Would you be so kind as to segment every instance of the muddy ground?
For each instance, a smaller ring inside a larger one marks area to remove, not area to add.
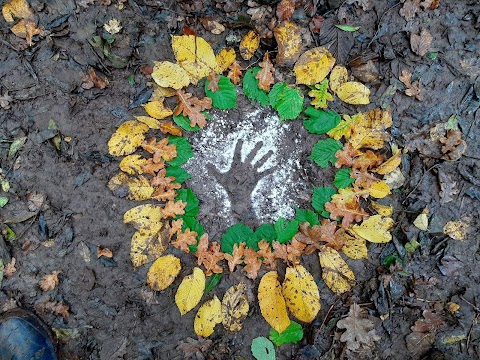
[[[32,48],[11,33],[3,18],[0,24],[0,96],[9,96],[0,109],[1,167],[10,184],[8,204],[0,210],[2,224],[7,223],[17,235],[2,248],[4,263],[15,257],[17,271],[3,280],[0,290],[0,312],[14,305],[39,310],[39,304],[50,300],[68,305],[70,316],[64,317],[46,312],[40,316],[54,329],[64,329],[68,336],[59,336],[58,347],[62,359],[179,359],[185,356],[176,346],[188,337],[195,338],[193,327],[194,311],[181,318],[173,303],[175,286],[161,293],[152,292],[145,283],[146,267],[134,271],[130,261],[130,239],[134,229],[122,223],[123,213],[134,205],[131,201],[113,196],[106,184],[118,169],[118,160],[109,156],[106,143],[119,124],[135,115],[143,115],[142,98],[150,78],[139,70],[157,60],[174,59],[169,44],[170,34],[179,34],[186,25],[209,40],[216,51],[225,45],[226,34],[243,35],[249,27],[248,3],[240,1],[177,2],[173,1],[30,1],[41,25],[51,31],[50,36],[35,38]],[[421,8],[408,22],[399,12],[403,5],[395,1],[370,0],[341,2],[320,0],[315,14],[323,16],[327,22],[361,25],[359,32],[312,33],[310,46],[328,45],[339,63],[354,67],[371,59],[379,74],[369,81],[372,104],[365,107],[346,106],[336,102],[330,107],[349,114],[378,106],[390,106],[393,116],[392,137],[402,147],[410,147],[401,164],[406,183],[392,195],[396,225],[392,244],[370,246],[368,261],[348,261],[359,281],[353,291],[338,298],[322,284],[316,255],[305,257],[304,262],[320,285],[322,308],[315,322],[305,328],[305,337],[299,344],[277,347],[278,359],[365,358],[390,359],[479,359],[480,353],[479,221],[480,217],[480,46],[480,5],[476,0],[452,2],[441,0],[436,10]],[[383,320],[376,330],[381,339],[368,353],[348,354],[335,325],[353,301],[361,304],[370,314]],[[258,305],[253,305],[242,332],[231,334],[218,326],[205,359],[251,359],[250,341],[257,336],[268,336],[269,326],[261,317]],[[458,161],[447,161],[433,156],[430,150],[428,129],[456,114],[468,148]],[[87,40],[102,33],[102,25],[115,17],[124,27],[112,46],[112,52],[129,62],[115,65]],[[305,172],[307,199],[313,186],[327,185],[334,175],[319,171],[308,159],[307,144],[300,162]],[[407,337],[425,309],[440,313],[440,321],[422,338],[414,340]],[[411,32],[418,34],[424,28],[433,35],[431,55],[421,57],[412,52],[409,40]],[[403,69],[408,69],[423,87],[423,101],[406,96],[398,79]],[[443,225],[449,220],[462,220],[469,224],[465,241],[454,240],[442,234]],[[82,89],[82,78],[91,67],[110,80],[107,89]],[[228,27],[222,35],[211,35],[198,21],[205,15],[222,22]],[[39,279],[57,270],[61,281],[54,291],[42,292],[38,286]],[[430,229],[421,232],[412,226],[413,219],[425,208],[429,209]],[[54,120],[63,138],[59,151],[53,146],[48,121]],[[224,277],[214,292],[221,294],[241,276],[235,273]],[[27,136],[26,144],[12,157],[7,154],[12,140]],[[195,264],[192,256],[182,255],[182,278]],[[114,259],[96,258],[97,245],[111,249]],[[421,245],[412,255],[405,251],[404,244],[415,237]],[[310,16],[298,10],[293,20],[308,25]],[[384,258],[396,252],[399,259],[394,266],[384,266]],[[275,47],[272,41],[265,41],[256,58]],[[215,219],[204,217],[206,230],[214,228]],[[449,301],[461,306],[456,312],[448,312]],[[208,198],[198,194],[207,207]],[[289,78],[289,70],[285,69],[282,76]]]

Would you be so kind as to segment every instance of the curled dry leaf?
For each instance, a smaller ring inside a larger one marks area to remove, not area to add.
[[[197,267],[193,268],[193,273],[185,277],[182,281],[176,293],[175,297],[175,301],[180,312],[182,316],[184,315],[194,308],[200,301],[202,297],[205,287],[205,281],[206,283],[205,275],[201,269]]]
[[[44,291],[53,290],[58,284],[59,282],[58,275],[62,272],[58,271],[54,271],[50,274],[44,276],[39,282],[39,286],[42,291]]]
[[[277,26],[274,30],[274,35],[278,45],[278,53],[276,59],[276,67],[287,67],[294,64],[300,56],[303,46],[300,27],[291,21],[284,21]],[[318,81],[311,84],[317,83]]]
[[[160,291],[164,290],[170,286],[173,282],[177,276],[181,269],[180,259],[170,254],[169,255],[163,256],[157,259],[152,265],[149,270],[147,274],[147,284],[155,291]]]
[[[110,249],[101,247],[98,244],[97,246],[97,258],[104,257],[108,258],[112,258],[113,257],[113,253]]]
[[[282,294],[281,286],[278,280],[278,276],[276,271],[270,271],[263,276],[259,284],[258,291],[258,300],[262,315],[269,324],[273,328],[278,332],[281,333],[292,323],[288,317],[285,300]]]
[[[246,294],[247,290],[247,285],[243,282],[240,283],[231,287],[226,291],[222,301],[222,323],[226,330],[233,332],[240,331],[243,326],[243,321],[247,316],[249,309],[248,299]]]
[[[426,30],[424,29],[423,28],[419,35],[413,33],[411,34],[410,39],[410,43],[412,51],[416,54],[420,56],[424,56],[426,54],[430,51],[431,45],[433,38],[431,34]]]

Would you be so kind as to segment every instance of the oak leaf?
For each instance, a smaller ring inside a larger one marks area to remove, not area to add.
[[[54,302],[46,301],[48,302],[43,302],[35,304],[35,309],[38,313],[43,314],[47,313],[48,312],[53,314],[54,315],[59,315],[65,318],[70,316],[69,315],[69,311],[68,313],[70,307],[61,302],[52,301]]]
[[[171,242],[173,246],[187,253],[191,252],[190,251],[189,245],[196,245],[197,241],[196,239],[198,234],[194,231],[189,230],[191,229],[186,229],[185,231],[177,233],[177,238],[176,240]]]
[[[42,291],[44,291],[53,290],[58,284],[59,282],[58,275],[62,272],[58,271],[54,271],[50,274],[44,276],[39,282],[39,286]]]
[[[182,90],[177,90],[177,99],[178,105],[174,112],[174,115],[178,115],[182,113],[189,118],[191,127],[195,127],[197,125],[202,128],[206,126],[206,115],[201,112],[212,108],[212,101],[209,97],[205,97],[200,100],[196,97],[194,97],[191,93],[187,93]]]
[[[240,64],[235,60],[230,66],[229,69],[230,69],[227,76],[232,82],[232,83],[236,85],[240,83],[240,79],[242,75],[242,68]]]
[[[380,340],[380,336],[375,333],[376,324],[371,320],[370,320],[368,315],[362,313],[362,310],[358,304],[354,303],[350,307],[349,313],[347,317],[338,321],[336,326],[340,329],[345,329],[346,331],[340,336],[340,341],[346,343],[347,347],[350,351],[356,351],[362,348],[372,348],[375,342]]]
[[[332,247],[338,250],[342,247],[343,243],[338,243],[335,233],[337,226],[336,221],[331,221],[327,219],[323,219],[321,225],[315,225],[311,227],[309,223],[304,223],[300,224],[299,229],[300,231],[294,236],[297,240],[307,245],[308,245],[305,251],[307,254],[311,253],[320,248],[323,243],[328,243]]]
[[[236,265],[242,264],[243,262],[244,253],[246,244],[245,242],[241,242],[240,244],[235,243],[233,246],[233,251],[231,255],[227,253],[226,252],[224,256],[228,263],[229,269],[230,272],[234,272]]]
[[[197,246],[197,250],[195,254],[198,259],[197,263],[204,266],[206,275],[209,276],[215,273],[223,273],[223,267],[217,263],[224,259],[224,253],[220,249],[220,245],[215,241],[209,245],[208,234],[203,234],[200,238]]]
[[[156,159],[157,161],[158,162],[154,162],[154,157],[147,159],[145,163],[142,167],[142,171],[147,174],[154,176],[156,176],[157,173],[165,168],[165,161],[161,159],[161,160]]]
[[[20,19],[16,24],[12,26],[10,30],[18,37],[25,38],[28,46],[32,46],[33,42],[32,38],[36,35],[42,34],[43,27],[37,25],[33,20],[29,19]]]
[[[165,134],[170,134],[174,136],[182,136],[182,131],[178,127],[174,125],[172,121],[166,121],[168,122],[163,122],[159,124],[159,128],[162,133]]]
[[[406,86],[405,95],[412,97],[414,97],[418,100],[422,102],[423,98],[422,86],[418,80],[413,82],[412,81],[412,75],[407,69],[403,69],[401,75],[398,79]]]
[[[258,276],[258,272],[261,268],[262,262],[258,253],[254,250],[250,248],[246,248],[244,251],[244,263],[246,264],[243,270],[246,274],[247,277],[253,280]]]
[[[271,270],[275,270],[277,266],[276,261],[276,257],[270,245],[267,241],[263,240],[261,240],[258,244],[259,250],[257,251],[259,256],[263,258],[263,263],[268,266]]]
[[[207,78],[209,81],[208,87],[207,88],[213,92],[220,90],[219,83],[219,82],[221,78],[219,75],[214,72],[211,72]]]
[[[187,203],[180,200],[175,202],[171,200],[169,200],[165,205],[161,212],[163,218],[174,218],[178,215],[184,215],[185,213],[185,208],[187,205]]]
[[[354,222],[359,222],[369,215],[360,207],[359,202],[359,194],[354,192],[353,189],[345,188],[347,189],[339,189],[339,193],[333,195],[330,202],[325,203],[325,210],[330,212],[330,219],[335,220],[339,217],[342,217],[342,226],[346,228],[350,226]]]
[[[159,163],[162,159],[166,161],[170,161],[177,157],[177,152],[175,144],[168,144],[168,138],[164,138],[159,141],[158,142],[156,138],[152,138],[147,141],[143,141],[141,145],[143,149],[152,154],[153,154],[152,158],[154,163]]]
[[[268,51],[264,56],[263,61],[259,63],[261,69],[255,76],[256,79],[259,80],[258,85],[259,88],[265,91],[270,91],[270,87],[275,83],[273,73],[275,69],[269,58]]]

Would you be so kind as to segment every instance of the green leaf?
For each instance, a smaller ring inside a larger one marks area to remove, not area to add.
[[[282,244],[286,243],[292,239],[298,231],[299,224],[298,220],[285,221],[284,217],[280,217],[275,223],[274,226],[276,234],[277,241]]]
[[[15,240],[16,239],[16,235],[15,233],[8,225],[4,224],[5,228],[4,229],[4,235],[3,233],[4,240],[9,241]]]
[[[315,84],[313,88],[307,94],[314,99],[309,103],[314,106],[316,109],[321,108],[327,108],[327,101],[333,101],[334,99],[332,94],[328,92],[328,88],[329,80],[325,78],[321,83]]]
[[[197,238],[196,236],[197,243],[202,235],[206,232],[205,231],[202,224],[194,217],[190,216],[182,216],[183,221],[182,230],[184,232],[187,228],[197,233]],[[197,249],[197,245],[196,244],[194,245],[188,245],[189,248],[191,253],[195,253]]]
[[[254,358],[258,360],[275,360],[276,358],[275,349],[273,343],[265,337],[258,337],[252,340],[251,351]]]
[[[170,166],[178,166],[182,165],[187,162],[190,158],[194,157],[191,147],[191,145],[188,140],[183,137],[172,136],[168,136],[169,144],[173,144],[176,145],[177,157],[172,160],[167,162]]]
[[[301,325],[291,320],[291,324],[280,334],[273,328],[270,329],[270,334],[269,338],[276,346],[280,346],[286,343],[292,343],[297,344],[303,337],[304,333]]]
[[[1,196],[0,197],[0,208],[4,207],[7,204],[9,200],[7,197]]]
[[[130,85],[130,86],[134,86],[135,84],[135,79],[134,75],[129,75],[131,76],[128,76],[127,80]]]
[[[178,166],[168,166],[166,169],[166,176],[170,178],[170,176],[175,178],[175,182],[181,184],[188,179],[192,177],[186,170]]]
[[[270,224],[263,224],[259,226],[255,232],[255,235],[258,241],[264,240],[270,243],[273,243],[271,242],[277,239],[274,225]]]
[[[296,119],[300,114],[303,108],[303,96],[299,89],[295,87],[291,87],[284,82],[275,84],[269,94],[269,100],[272,107],[277,110],[280,116],[281,120],[289,120]]]
[[[359,30],[360,28],[360,26],[341,25],[340,25],[334,25],[338,28],[343,31],[349,32],[353,32]]]
[[[448,130],[452,130],[456,131],[460,130],[458,124],[458,116],[454,114],[455,115],[450,116],[445,125],[445,129]]]
[[[187,131],[191,131],[194,132],[199,131],[202,129],[197,125],[196,124],[193,128],[190,124],[190,119],[181,113],[180,115],[175,115],[173,116],[173,120],[178,126]],[[205,111],[201,113],[206,113]]]
[[[245,242],[247,246],[255,250],[259,250],[257,243],[257,239],[252,229],[244,224],[239,223],[232,226],[228,229],[225,232],[222,236],[221,244],[221,248],[224,253],[232,254],[234,244],[240,244],[241,242]]]
[[[329,161],[333,165],[336,161],[335,155],[337,151],[343,149],[343,147],[341,143],[333,139],[329,138],[330,139],[320,140],[316,143],[312,149],[312,153],[309,158],[322,168],[327,168],[329,165]]]
[[[214,274],[208,277],[206,282],[205,289],[205,294],[208,295],[221,280],[223,276],[223,273],[214,273]]]
[[[347,168],[342,168],[336,172],[334,180],[334,185],[339,189],[350,187],[355,181],[356,180],[350,177],[351,171],[353,169]]]
[[[8,155],[9,158],[13,158],[18,151],[23,147],[27,140],[27,136],[23,136],[25,137],[21,137],[14,140],[10,146],[9,150]]]
[[[320,224],[318,216],[314,211],[305,209],[296,209],[296,214],[295,218],[299,223],[303,223],[308,222],[311,226]]]
[[[329,218],[330,214],[326,211],[324,207],[325,203],[330,202],[333,195],[336,194],[336,190],[334,188],[326,186],[328,187],[317,187],[313,189],[312,203],[312,207],[314,208],[316,212],[321,214],[324,218]]]
[[[176,195],[175,201],[179,201],[180,200],[187,203],[187,204],[185,208],[185,214],[181,216],[178,216],[178,218],[193,217],[195,218],[198,214],[199,208],[199,201],[198,199],[192,190],[192,189],[188,188],[186,189],[181,189],[177,191],[177,197]]]
[[[259,81],[255,78],[256,74],[262,69],[259,67],[254,67],[246,72],[243,79],[243,92],[250,100],[259,102],[261,106],[265,106],[269,105],[269,100],[267,92],[266,92],[258,87]]]
[[[324,134],[334,128],[340,123],[341,119],[340,115],[336,112],[331,110],[325,111],[316,109],[310,106],[303,112],[310,118],[305,120],[304,121],[304,126],[307,130],[309,132],[313,134]]]
[[[219,87],[219,91],[213,92],[207,88],[210,82],[209,80],[206,80],[205,87],[205,92],[208,97],[212,99],[212,103],[214,108],[221,109],[227,109],[236,108],[237,95],[235,87],[228,77],[220,75],[221,78],[218,83]]]

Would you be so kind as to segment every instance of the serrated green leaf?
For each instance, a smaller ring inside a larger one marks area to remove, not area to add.
[[[256,229],[255,234],[256,237],[258,241],[264,240],[270,243],[272,243],[272,241],[276,240],[276,235],[275,228],[273,224],[262,224]]]
[[[208,277],[206,282],[205,289],[205,294],[208,295],[221,280],[223,276],[223,273],[214,273],[214,274]]]
[[[177,156],[173,160],[166,162],[172,166],[180,166],[187,162],[189,158],[195,157],[191,149],[191,145],[188,140],[182,137],[172,136],[168,136],[169,144],[176,144]]]
[[[330,214],[326,211],[324,207],[325,203],[330,202],[333,195],[336,194],[336,190],[334,188],[326,186],[327,187],[317,187],[313,189],[312,203],[312,207],[314,208],[316,212],[321,214],[324,218],[329,218]]]
[[[180,115],[175,115],[173,116],[173,120],[178,126],[187,131],[190,131],[194,132],[199,131],[202,129],[197,125],[193,126],[195,127],[190,126],[190,119],[181,113]],[[206,113],[205,111],[201,113]]]
[[[258,337],[252,340],[251,351],[255,359],[260,360],[275,360],[276,358],[275,349],[273,343],[265,337]]]
[[[328,88],[329,80],[325,79],[318,84],[315,84],[313,88],[307,94],[314,99],[309,103],[314,106],[316,109],[321,108],[327,108],[327,101],[333,101],[334,99],[332,94],[328,92]]]
[[[248,70],[245,74],[243,78],[243,92],[250,100],[259,102],[263,106],[269,105],[269,100],[267,92],[263,90],[258,87],[259,81],[255,78],[256,74],[262,69],[259,67],[255,67]]]
[[[334,25],[338,28],[343,31],[349,32],[353,32],[359,30],[360,28],[360,26],[342,25]]]
[[[175,178],[175,182],[181,184],[192,177],[186,170],[178,166],[170,166],[166,168],[166,176],[169,177],[173,177]]]
[[[331,110],[327,111],[318,110],[310,106],[303,112],[310,118],[305,120],[304,121],[304,126],[307,130],[309,132],[313,134],[324,134],[334,128],[340,123],[341,119],[340,115],[336,112]]]
[[[276,346],[280,346],[286,343],[291,343],[295,344],[302,340],[304,333],[301,325],[291,320],[291,324],[280,334],[273,328],[270,329],[270,333],[269,338]]]
[[[327,168],[330,162],[333,165],[336,161],[335,155],[337,151],[343,149],[343,147],[341,143],[333,139],[329,138],[330,139],[320,140],[316,143],[312,149],[312,153],[309,158],[322,168]]]
[[[4,207],[7,204],[9,200],[7,197],[1,196],[0,197],[0,208]]]
[[[227,76],[220,75],[221,78],[218,83],[219,90],[214,92],[208,89],[208,86],[210,82],[209,80],[206,80],[205,86],[205,90],[206,96],[212,99],[212,104],[214,108],[221,109],[229,109],[236,108],[237,94],[235,86]]]
[[[320,224],[318,216],[314,211],[305,209],[296,209],[296,214],[295,218],[299,223],[303,223],[308,222],[311,226]]]
[[[192,190],[192,189],[188,188],[186,189],[181,189],[177,191],[177,197],[176,195],[175,201],[179,201],[180,200],[187,203],[187,204],[185,208],[185,214],[181,216],[178,217],[180,218],[191,217],[195,218],[198,214],[199,208],[199,201],[198,199]]]
[[[272,107],[277,110],[280,116],[281,120],[289,120],[296,119],[300,114],[303,108],[303,96],[299,89],[295,87],[291,87],[283,81],[282,83],[278,83],[273,86],[269,94],[269,101]]]
[[[284,217],[280,217],[275,223],[274,226],[276,234],[277,241],[282,244],[286,243],[292,239],[298,231],[299,224],[298,220],[285,221]]]
[[[344,168],[339,170],[335,173],[334,184],[338,189],[340,189],[346,188],[352,185],[355,181],[356,180],[350,177],[351,172],[351,168]]]
[[[259,250],[257,243],[257,239],[252,229],[244,224],[239,223],[232,226],[228,229],[225,232],[222,236],[221,244],[221,248],[224,253],[233,254],[233,244],[240,244],[241,242],[245,242],[247,246],[255,250]]]

